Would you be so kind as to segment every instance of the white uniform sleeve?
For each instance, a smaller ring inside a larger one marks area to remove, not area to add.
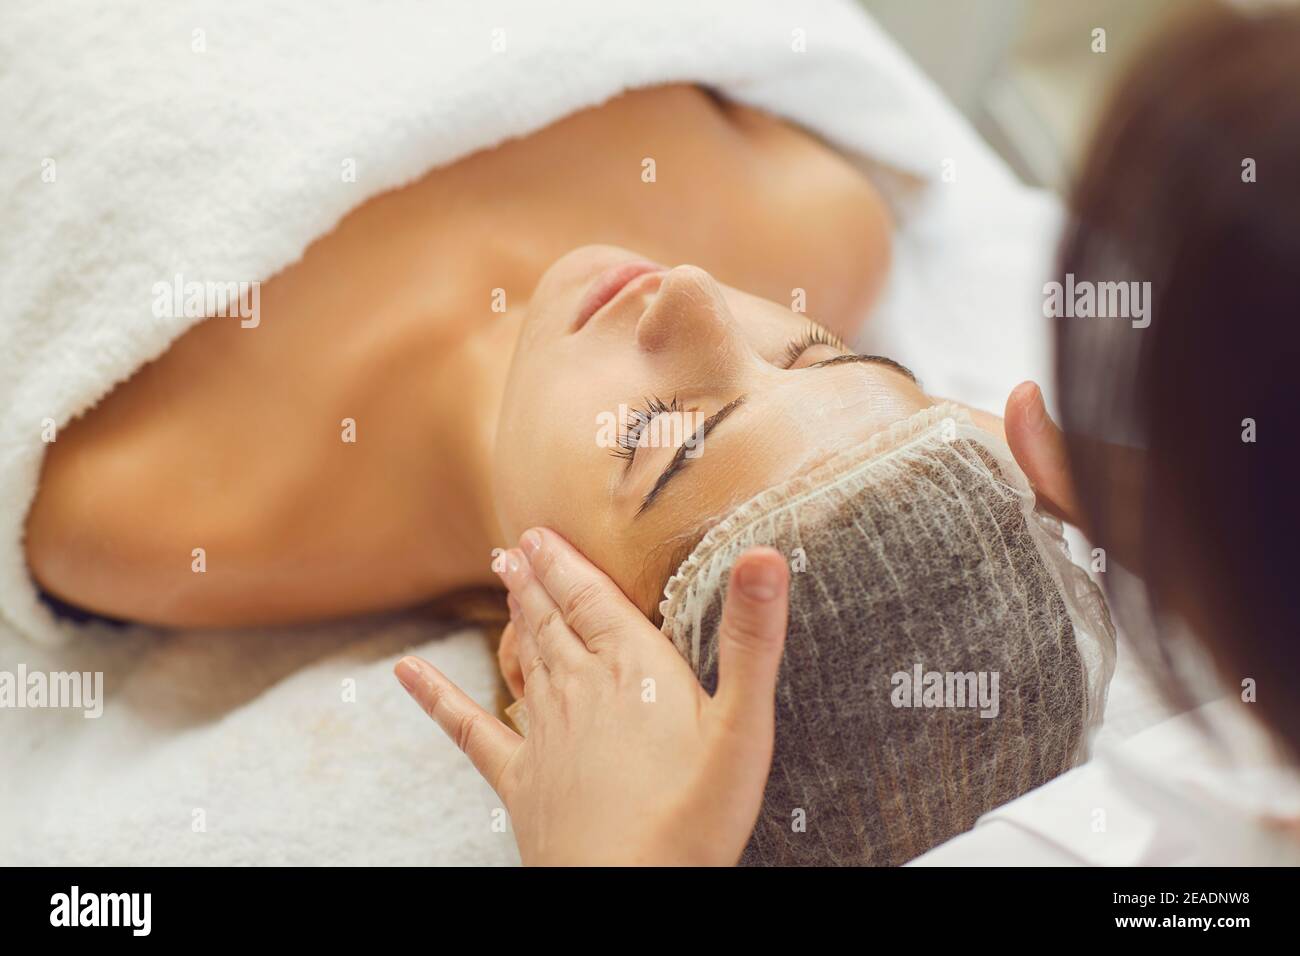
[[[1280,839],[1278,830],[1260,824],[1265,818],[1288,819],[1300,817],[1300,773],[1277,763],[1246,707],[1229,697],[1175,717],[1099,753],[1094,760],[981,817],[973,829],[929,851],[909,864],[930,866],[989,865],[1061,866],[1294,865],[1300,862],[1300,840]],[[1204,732],[1213,727],[1214,739]]]

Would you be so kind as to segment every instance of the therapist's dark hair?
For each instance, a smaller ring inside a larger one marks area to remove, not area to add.
[[[1140,648],[1155,653],[1169,691],[1184,704],[1191,700],[1173,617],[1184,621],[1230,691],[1254,689],[1256,714],[1300,760],[1300,313],[1300,10],[1271,8],[1251,14],[1216,8],[1174,26],[1138,57],[1102,115],[1069,202],[1071,216],[1058,261],[1060,282],[1150,282],[1147,318],[1057,318],[1056,373],[1070,460],[1089,536],[1112,559],[1105,578],[1120,620]],[[1145,585],[1126,588],[1116,561],[1137,574]]]

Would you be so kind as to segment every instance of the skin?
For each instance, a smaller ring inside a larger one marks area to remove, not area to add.
[[[1009,448],[1034,488],[1039,506],[1065,522],[1082,527],[1084,517],[1078,503],[1070,475],[1067,449],[1064,434],[1052,420],[1046,408],[1041,388],[1034,382],[1023,382],[1009,394],[1005,411],[1005,434]]]
[[[577,329],[584,301],[603,276],[643,257],[613,247],[586,247],[562,257],[544,275],[535,292],[505,390],[499,418],[493,479],[500,527],[510,541],[534,523],[554,528],[612,579],[643,614],[653,618],[666,580],[707,530],[740,503],[937,402],[895,363],[847,360],[853,352],[839,342],[809,341],[810,320],[784,306],[724,286],[699,267],[681,266],[639,275]],[[618,458],[600,440],[599,419],[646,396],[677,400],[681,411],[656,417],[663,441],[638,444],[631,458]],[[728,408],[743,399],[694,449],[695,453],[646,506],[647,499],[697,423]],[[516,698],[524,692],[514,635],[507,631],[498,649],[502,672]],[[1000,433],[1001,420],[972,410],[977,425]],[[829,338],[812,323],[813,337]]]
[[[804,344],[811,321],[787,307],[723,286],[698,266],[679,266],[636,278],[579,329],[572,328],[587,292],[608,272],[641,256],[613,247],[585,247],[561,258],[543,277],[535,294],[501,403],[493,478],[501,525],[510,541],[532,523],[556,528],[623,587],[639,608],[650,611],[677,549],[694,543],[708,524],[744,500],[825,458],[833,449],[852,445],[934,402],[905,373],[890,365],[864,362],[821,364],[852,352],[840,344]],[[638,405],[647,396],[678,400],[682,412],[659,422],[659,441],[635,448],[631,461],[617,457],[602,439],[598,415],[616,416],[620,405]],[[645,500],[695,424],[740,398],[744,400],[695,447],[696,453],[646,507]]]
[[[292,623],[405,607],[467,587],[498,587],[490,558],[527,524],[552,522],[590,547],[616,524],[608,494],[616,460],[592,438],[594,415],[674,387],[662,362],[602,321],[565,343],[557,326],[590,265],[610,252],[565,253],[596,241],[631,248],[656,262],[697,264],[730,285],[785,304],[802,288],[810,311],[839,334],[851,335],[879,291],[888,265],[890,219],[871,183],[832,149],[769,116],[724,104],[694,87],[640,90],[443,169],[363,204],[261,289],[261,322],[254,330],[220,317],[200,323],[60,435],[48,453],[26,530],[27,559],[38,584],[57,597],[102,614],[166,626],[223,627]],[[732,295],[742,315],[755,317],[753,347],[777,349],[776,338],[805,323],[782,306]],[[661,543],[714,503],[689,509],[680,494],[656,516]],[[734,478],[715,471],[722,492],[737,493],[762,477],[749,469]],[[740,340],[729,333],[730,350],[719,368],[735,386]],[[648,529],[619,534],[621,548],[638,548],[657,533]],[[714,401],[702,388],[708,369],[691,369],[695,401]],[[617,580],[631,588],[641,568],[624,559]],[[206,574],[190,570],[196,547],[206,549]],[[343,419],[356,421],[357,442],[341,441]],[[656,159],[656,180],[642,181],[642,158]],[[588,520],[574,503],[602,493]],[[581,402],[565,399],[565,379],[586,391]],[[778,372],[751,366],[746,385]],[[699,318],[690,309],[672,320],[685,329]],[[496,289],[504,291],[506,312],[491,311]],[[525,382],[547,385],[529,395]]]

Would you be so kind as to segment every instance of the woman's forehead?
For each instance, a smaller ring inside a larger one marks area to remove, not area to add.
[[[619,563],[628,596],[646,612],[657,607],[664,583],[703,535],[739,506],[755,496],[860,445],[884,429],[935,403],[917,389],[893,397],[874,411],[856,408],[851,401],[837,404],[833,396],[825,400],[840,416],[808,414],[807,403],[815,400],[807,395],[772,396],[767,402],[755,397],[726,421],[729,427],[704,440],[698,456],[654,506],[639,515],[623,513],[612,516],[616,525],[609,540],[621,542]],[[827,383],[832,386],[844,371],[826,370]]]

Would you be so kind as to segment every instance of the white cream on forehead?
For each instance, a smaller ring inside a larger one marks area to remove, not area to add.
[[[859,368],[846,368],[838,374],[828,371],[813,373],[834,378],[831,386],[814,390],[783,388],[765,391],[736,409],[732,420],[746,431],[745,448],[731,452],[749,459],[764,459],[780,465],[765,480],[770,487],[806,472],[840,454],[851,452],[878,433],[919,412],[877,376],[863,373]],[[674,491],[686,505],[720,517],[757,492],[745,478],[745,468],[733,466],[712,471],[710,481]],[[714,439],[706,436],[692,455],[707,462]],[[842,427],[856,420],[861,427]]]
[[[782,410],[796,422],[802,438],[802,461],[794,462],[791,474],[796,474],[839,453],[851,451],[876,433],[912,416],[919,411],[873,376],[854,374],[839,376],[833,388],[819,392],[815,399],[805,400]],[[823,422],[850,423],[855,420],[866,428],[821,428]],[[808,437],[816,435],[815,441],[809,445]],[[797,453],[799,448],[793,447],[789,450]]]
[[[880,388],[878,384],[865,377],[856,376],[851,379],[842,383],[838,383],[827,404],[841,411],[856,408],[880,397]]]

